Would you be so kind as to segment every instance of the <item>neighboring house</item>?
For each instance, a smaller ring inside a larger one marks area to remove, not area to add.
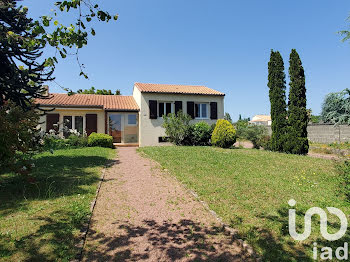
[[[253,117],[251,121],[248,122],[255,125],[258,125],[271,126],[272,120],[271,121],[271,116],[269,115],[257,115]]]
[[[113,142],[122,145],[136,145],[143,146],[158,145],[163,142],[163,137],[167,136],[162,125],[163,121],[162,116],[169,113],[175,113],[181,110],[191,116],[195,122],[204,121],[210,124],[215,123],[216,120],[224,117],[224,98],[225,94],[204,86],[173,85],[155,84],[135,83],[132,96],[104,95],[75,94],[70,96],[66,94],[50,94],[50,98],[46,99],[38,99],[34,102],[39,104],[42,109],[53,109],[41,118],[41,128],[47,132],[52,129],[57,131],[62,130],[63,125],[70,129],[75,129],[81,133],[85,131],[88,135],[94,132],[101,133],[105,133],[113,136]],[[69,135],[59,132],[63,136]]]

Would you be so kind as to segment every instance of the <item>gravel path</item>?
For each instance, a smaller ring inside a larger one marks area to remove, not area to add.
[[[179,182],[165,172],[162,172],[158,165],[152,161],[141,156],[136,152],[136,148],[118,148],[118,163],[106,170],[105,179],[102,185],[92,219],[92,223],[88,234],[83,255],[83,261],[253,261],[241,247],[237,241],[224,234],[219,223]]]

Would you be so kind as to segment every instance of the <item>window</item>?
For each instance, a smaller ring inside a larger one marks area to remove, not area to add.
[[[129,114],[128,117],[128,125],[136,125],[137,123],[137,116],[134,114]]]
[[[159,112],[158,116],[161,117],[165,114],[166,115],[170,114],[171,112],[172,114],[172,103],[170,102],[159,102],[159,109],[158,113]]]
[[[206,103],[195,103],[195,117],[198,118],[203,119],[207,119],[208,117],[208,104]]]
[[[74,129],[76,129],[79,133],[81,135],[83,135],[83,116],[75,116],[75,121],[74,126],[75,124]]]

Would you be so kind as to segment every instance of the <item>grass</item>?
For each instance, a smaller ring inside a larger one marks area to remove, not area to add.
[[[312,244],[315,240],[320,248],[324,246],[337,247],[343,245],[343,241],[350,242],[350,236],[349,231],[340,241],[330,242],[325,242],[320,233],[317,217],[313,217],[313,231],[309,239],[302,242],[295,241],[289,236],[288,223],[288,201],[294,198],[297,202],[297,228],[299,232],[303,232],[304,220],[304,213],[311,207],[315,206],[323,208],[328,206],[340,208],[345,214],[350,214],[350,205],[342,187],[342,180],[331,160],[276,153],[251,149],[221,149],[209,147],[149,147],[143,148],[139,150],[158,162],[184,184],[198,193],[199,197],[208,203],[210,208],[216,212],[227,223],[239,230],[241,237],[249,242],[262,257],[264,261],[312,261]],[[339,222],[335,216],[330,214],[328,228],[330,233],[338,231],[339,227]]]
[[[78,240],[79,232],[90,211],[90,203],[94,198],[102,167],[107,161],[113,157],[114,151],[110,148],[89,148],[58,150],[52,154],[47,152],[35,156],[35,168],[31,176],[23,176],[11,173],[0,174],[0,261],[70,261],[77,253],[76,245]]]

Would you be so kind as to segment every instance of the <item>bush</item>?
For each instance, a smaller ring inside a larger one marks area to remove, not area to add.
[[[162,126],[165,128],[165,132],[168,137],[169,137],[169,141],[177,145],[192,145],[193,143],[192,138],[193,128],[194,128],[190,123],[191,117],[187,114],[182,113],[181,109],[177,114],[172,113],[167,116],[163,115],[164,122]]]
[[[194,125],[193,124],[192,137],[193,145],[200,146],[205,146],[210,145],[210,141],[212,132],[212,128],[208,123],[204,122],[199,122]]]
[[[88,146],[98,146],[102,147],[113,148],[113,140],[112,136],[105,134],[98,133],[92,132],[88,138]]]
[[[345,161],[337,163],[337,169],[341,176],[342,181],[345,192],[344,192],[347,197],[347,200],[350,201],[350,162],[348,161]]]
[[[267,130],[267,128],[263,126],[251,125],[241,130],[241,137],[250,141],[253,143],[254,148],[258,149],[261,147],[265,148],[269,148],[268,144],[269,142],[269,138]]]
[[[228,148],[232,146],[236,141],[236,131],[232,124],[228,121],[223,119],[221,119],[217,121],[216,126],[213,132],[211,139],[212,145],[224,148]]]
[[[68,139],[67,143],[71,146],[74,147],[87,147],[88,145],[88,138],[85,136],[73,135],[73,134],[69,136]]]

